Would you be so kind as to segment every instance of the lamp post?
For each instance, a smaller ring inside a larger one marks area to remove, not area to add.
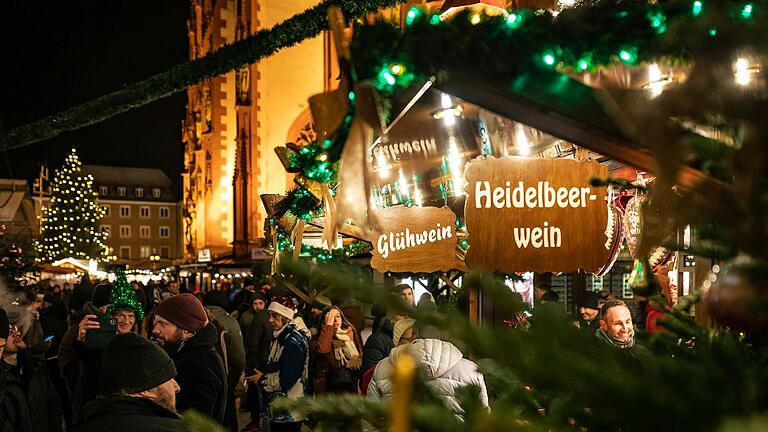
[[[151,261],[152,265],[152,270],[155,271],[156,269],[157,262],[160,260],[160,256],[158,255],[153,255],[155,254],[151,255],[150,254],[149,260]]]

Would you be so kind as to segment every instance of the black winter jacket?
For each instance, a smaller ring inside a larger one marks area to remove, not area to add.
[[[62,430],[62,406],[44,361],[40,359],[35,355],[23,351],[18,354],[18,366],[9,368],[20,379],[24,386],[31,416],[36,431],[45,431],[54,432]]]
[[[14,372],[11,371],[11,366],[0,359],[0,378],[1,390],[0,395],[1,399],[0,406],[0,432],[34,432],[34,426],[30,409],[26,396],[26,390],[24,385]]]
[[[389,356],[390,352],[393,347],[393,328],[390,320],[385,318],[378,321],[379,328],[374,328],[372,333],[367,340],[363,348],[363,361],[361,371],[364,372],[373,367],[381,360]]]
[[[177,372],[175,379],[181,388],[177,396],[177,411],[181,413],[192,408],[222,424],[224,416],[226,401],[227,386],[226,374],[222,360],[216,350],[215,345],[218,340],[218,332],[213,323],[209,323],[192,337],[186,340],[178,351],[172,355]]]
[[[85,423],[75,430],[78,432],[134,432],[138,431],[147,432],[181,432],[181,421],[178,415],[148,399],[135,397],[121,396],[111,396],[109,397],[100,397],[88,404],[85,409]]]
[[[253,374],[253,370],[263,371],[266,364],[269,346],[272,336],[272,327],[267,323],[267,311],[256,311],[251,308],[243,313],[240,318],[240,325],[242,329],[244,344],[245,342],[246,371],[247,375]]]
[[[86,348],[84,343],[77,340],[79,324],[78,325],[71,326],[62,339],[58,354],[61,374],[69,390],[75,424],[79,424],[82,419],[84,406],[96,398],[98,391],[98,386],[104,349]],[[103,316],[99,310],[89,302],[83,309],[83,314],[97,314],[97,319]]]

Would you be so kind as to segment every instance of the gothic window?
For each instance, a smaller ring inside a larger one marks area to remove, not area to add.
[[[212,127],[212,109],[211,92],[210,83],[206,83],[204,89],[204,127],[203,133],[210,132]]]
[[[248,104],[250,100],[250,72],[248,66],[244,66],[236,71],[237,97],[238,103],[244,104]]]

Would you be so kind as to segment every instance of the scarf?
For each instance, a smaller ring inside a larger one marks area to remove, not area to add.
[[[596,336],[601,340],[616,348],[621,349],[632,349],[635,343],[634,332],[632,336],[629,341],[626,342],[620,341],[608,335],[602,328],[598,328],[596,332]]]
[[[345,343],[343,347],[334,348],[334,355],[336,360],[339,361],[342,366],[346,367],[348,363],[351,359],[360,357],[359,352],[352,338],[351,338],[346,330],[340,328],[334,333],[334,338]]]

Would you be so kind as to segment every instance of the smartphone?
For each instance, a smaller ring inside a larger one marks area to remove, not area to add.
[[[105,317],[95,320],[99,323],[100,327],[96,329],[89,329],[86,333],[85,344],[86,348],[93,349],[105,349],[111,340],[117,333],[117,322],[115,318],[109,317]]]

